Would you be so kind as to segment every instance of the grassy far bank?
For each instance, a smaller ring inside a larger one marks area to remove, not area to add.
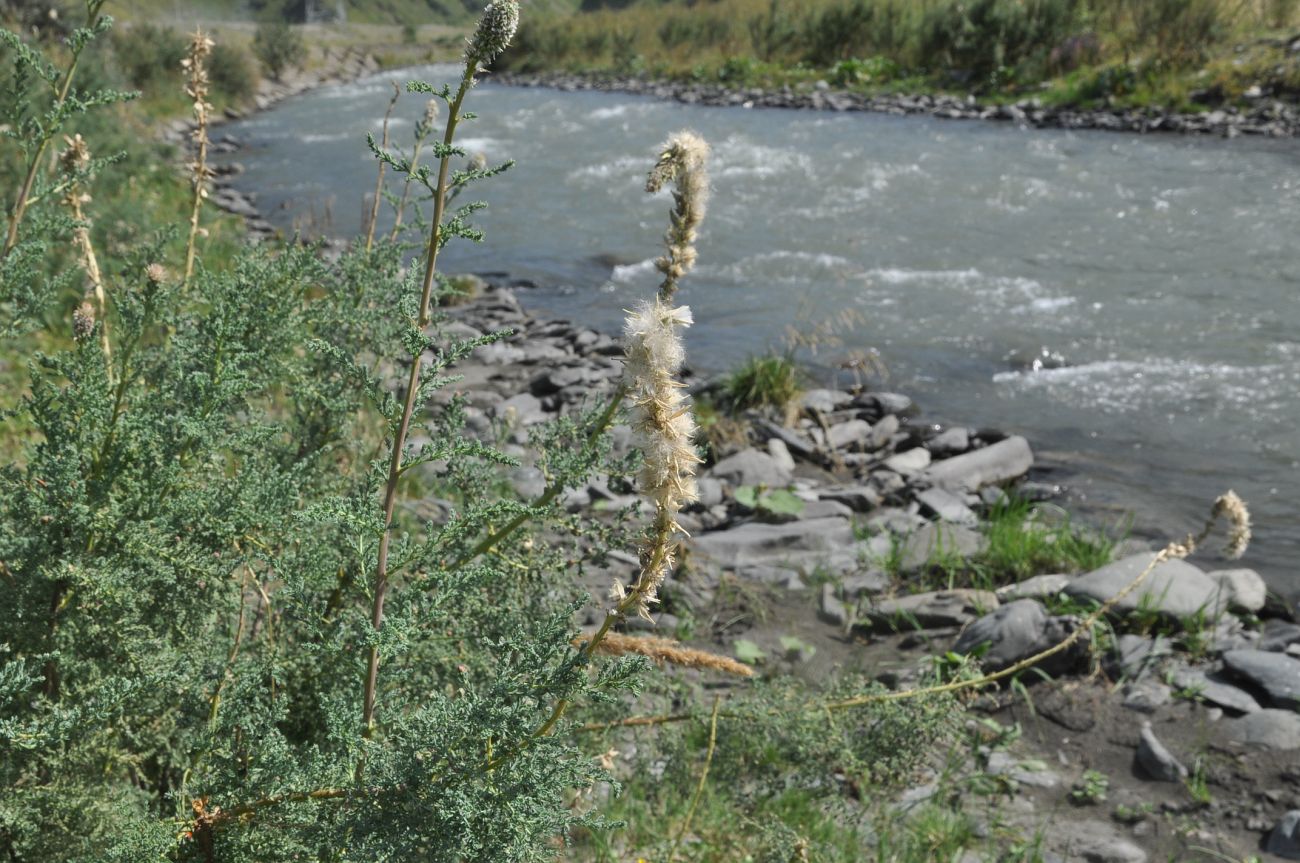
[[[800,85],[824,79],[835,86],[872,93],[949,91],[995,101],[1037,97],[1045,103],[1085,107],[1164,107],[1188,111],[1267,96],[1293,100],[1300,96],[1300,53],[1289,49],[1300,25],[1300,4],[1292,0],[834,0],[714,0],[698,3],[633,1],[629,3],[584,2],[579,10],[559,11],[527,20],[503,64],[514,70],[637,74],[740,86]]]

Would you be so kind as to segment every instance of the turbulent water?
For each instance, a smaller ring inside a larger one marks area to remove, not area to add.
[[[523,298],[534,308],[612,330],[630,302],[649,294],[669,202],[641,191],[657,143],[673,130],[690,126],[712,142],[713,203],[700,240],[700,266],[682,293],[698,323],[688,334],[693,364],[705,371],[720,371],[751,354],[783,348],[794,331],[822,342],[816,356],[824,383],[850,384],[864,351],[876,350],[887,374],[858,372],[872,385],[906,392],[918,400],[926,418],[1023,432],[1095,521],[1132,511],[1140,534],[1191,530],[1217,493],[1233,487],[1253,506],[1257,540],[1245,559],[1286,595],[1300,593],[1300,260],[1300,151],[1293,141],[1203,139],[1021,130],[1011,125],[878,115],[691,107],[625,95],[503,88],[485,84],[471,96],[478,119],[464,126],[460,145],[493,161],[518,160],[510,174],[478,188],[492,207],[481,217],[486,243],[448,248],[451,269],[508,272],[541,285]],[[355,233],[376,174],[363,137],[379,130],[391,85],[383,77],[317,91],[225,129],[246,146],[233,157],[248,168],[237,181],[275,222],[346,235]],[[423,103],[407,95],[392,125],[395,144],[408,146]],[[453,70],[436,66],[411,73],[439,84]]]

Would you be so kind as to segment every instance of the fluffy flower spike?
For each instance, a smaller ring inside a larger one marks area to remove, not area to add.
[[[469,40],[466,51],[466,61],[485,66],[508,47],[518,27],[520,11],[517,0],[493,0],[484,9],[480,17],[476,31]]]
[[[709,151],[707,143],[694,132],[684,130],[671,135],[662,147],[659,159],[647,178],[646,192],[656,193],[669,183],[674,183],[674,208],[670,216],[670,226],[665,236],[668,254],[656,260],[656,266],[665,277],[660,289],[661,297],[670,301],[677,288],[678,281],[692,269],[697,257],[695,245],[698,227],[706,212],[709,188],[705,165]]]

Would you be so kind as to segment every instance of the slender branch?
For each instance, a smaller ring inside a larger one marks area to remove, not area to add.
[[[411,358],[402,416],[393,442],[383,506],[384,533],[380,538],[374,584],[371,623],[376,632],[382,627],[384,606],[388,587],[388,560],[392,526],[404,448],[420,386],[422,352]],[[461,114],[461,106],[472,85],[478,62],[473,58],[469,58],[458,90],[451,105],[443,142],[444,148],[439,167],[432,227],[430,232],[417,326],[422,331],[429,325],[431,297],[438,253],[442,243],[442,221],[445,213],[447,185],[451,158],[450,150]],[[379,645],[370,646],[363,695],[363,731],[367,736],[372,732],[374,721],[375,695],[379,664]]]
[[[6,258],[18,242],[19,228],[29,204],[29,200],[45,149],[52,138],[52,134],[44,137],[39,141],[29,161],[24,179],[9,215],[7,233],[3,249],[0,253],[0,259]],[[71,89],[72,82],[78,67],[84,46],[73,54],[70,64],[56,95],[53,114],[57,114],[66,102]],[[102,20],[101,10],[105,0],[99,0],[91,6],[90,30],[96,29]]]
[[[669,851],[667,858],[667,863],[673,863],[678,848],[683,838],[688,832],[695,813],[705,787],[715,749],[720,702],[721,698],[715,696],[710,723],[710,732],[706,755],[698,782],[693,794],[686,816],[675,837]]]
[[[386,167],[385,162],[381,159],[378,166],[376,186],[371,209],[367,222],[367,232],[365,249],[368,253],[372,247],[382,198],[383,182]],[[401,93],[398,83],[392,81],[393,94],[385,114],[382,127],[382,139],[381,148],[387,150],[390,141],[389,126],[392,113]],[[449,121],[448,127],[449,131],[453,128],[457,119],[454,115]],[[443,196],[442,176],[440,171],[439,197]],[[435,232],[437,219],[435,217]]]

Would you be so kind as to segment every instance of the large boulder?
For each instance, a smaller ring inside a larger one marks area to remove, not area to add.
[[[1208,577],[1218,583],[1228,606],[1234,610],[1255,614],[1263,609],[1267,601],[1267,586],[1262,577],[1253,569],[1240,568],[1208,572]]]
[[[1033,455],[1027,440],[1020,436],[1011,436],[995,444],[963,454],[932,463],[921,476],[932,485],[959,491],[975,491],[984,486],[1004,483],[1024,475],[1033,464]]]
[[[1219,584],[1207,576],[1198,568],[1182,560],[1175,559],[1161,562],[1147,576],[1140,586],[1118,601],[1114,610],[1122,615],[1140,609],[1156,610],[1167,617],[1182,619],[1203,612],[1213,615],[1218,612],[1220,603]],[[1138,554],[1119,560],[1072,580],[1063,590],[1067,595],[1092,599],[1103,603],[1120,593],[1138,577],[1151,563],[1152,555]]]

